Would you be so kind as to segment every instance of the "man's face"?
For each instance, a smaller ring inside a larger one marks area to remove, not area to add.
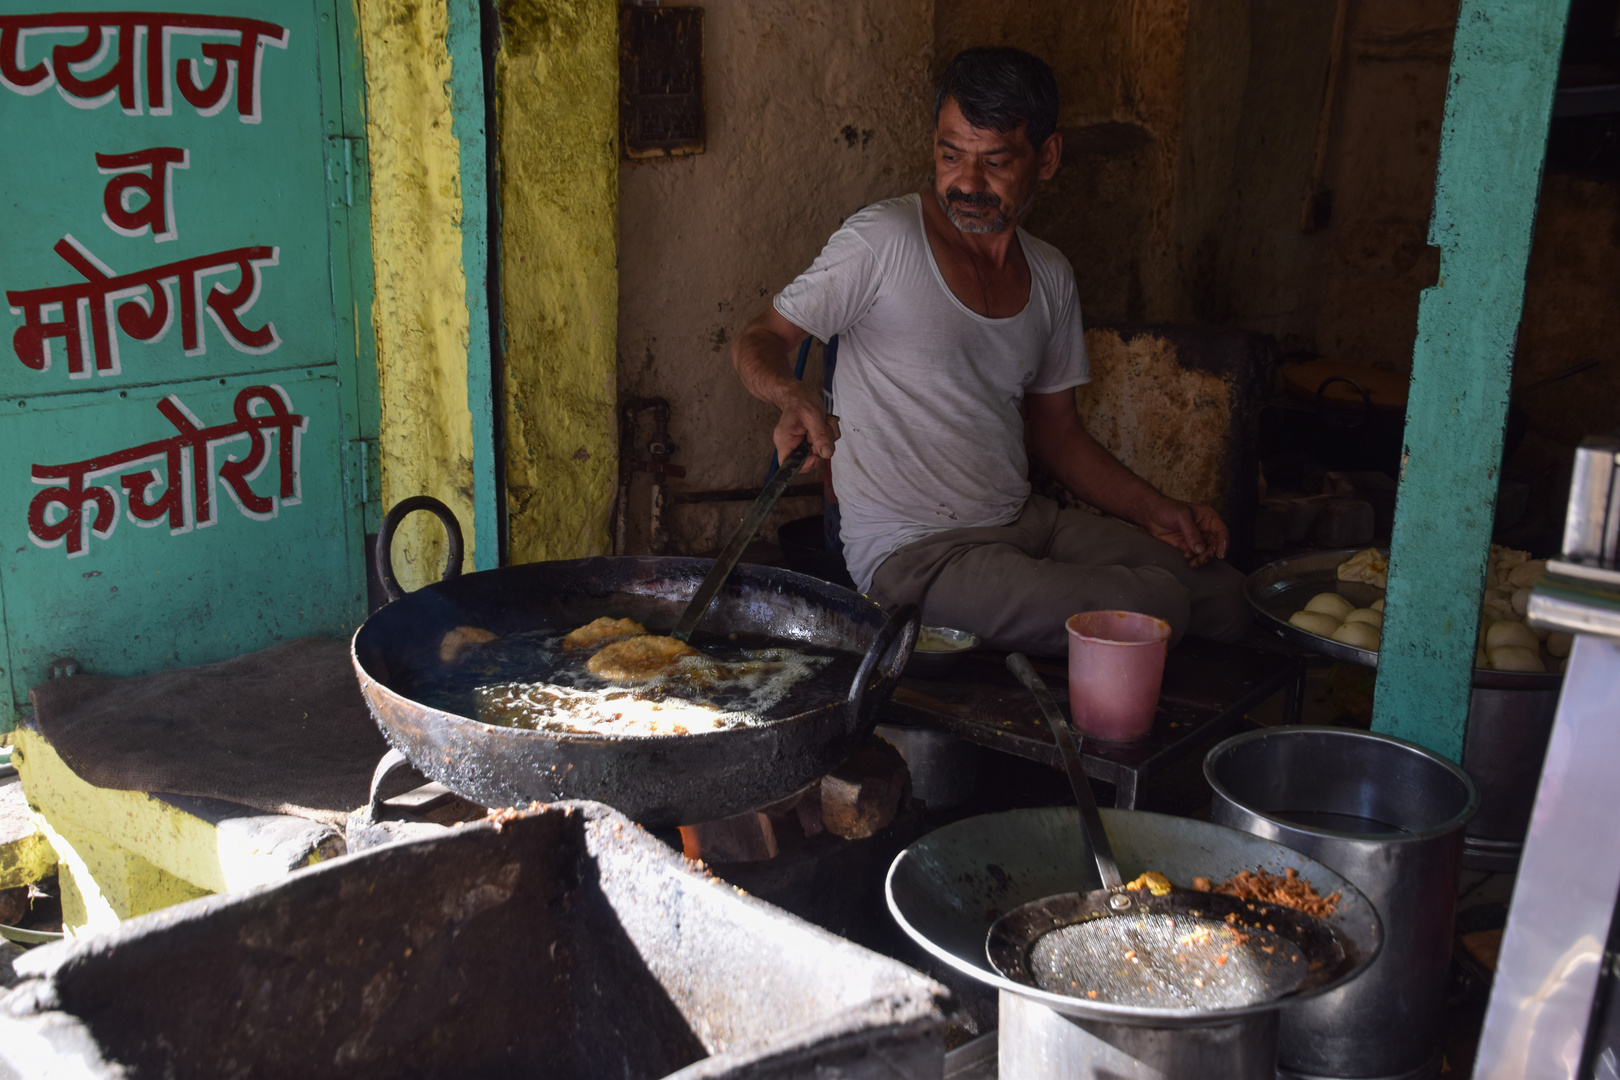
[[[935,194],[954,227],[967,234],[999,233],[1015,225],[1032,202],[1037,184],[1055,173],[1061,157],[1061,138],[1054,133],[1038,151],[1030,145],[1023,128],[1007,133],[972,126],[963,116],[954,99],[947,99],[940,112],[934,138]]]

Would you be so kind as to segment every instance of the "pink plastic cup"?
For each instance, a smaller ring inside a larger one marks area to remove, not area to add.
[[[1069,641],[1069,695],[1074,725],[1087,737],[1112,741],[1130,741],[1143,737],[1151,728],[1159,697],[1171,626],[1163,620],[1141,613],[1108,610],[1087,612],[1072,616],[1066,623]]]

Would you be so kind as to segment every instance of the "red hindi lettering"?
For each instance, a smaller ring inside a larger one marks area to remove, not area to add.
[[[174,147],[156,147],[124,154],[95,154],[100,173],[112,176],[103,190],[103,222],[122,236],[137,237],[150,233],[157,243],[177,238],[172,197],[172,170],[189,168],[188,150]],[[134,208],[129,205],[131,195],[144,195],[144,202]]]
[[[133,340],[157,342],[165,335],[173,319],[175,299],[170,289],[177,293],[183,352],[192,356],[207,353],[203,316],[211,317],[234,350],[252,354],[272,353],[281,341],[272,321],[250,329],[241,318],[256,302],[262,285],[262,268],[279,264],[279,248],[263,246],[244,247],[173,262],[126,274],[110,274],[70,236],[57,243],[54,250],[87,281],[42,289],[6,291],[7,302],[24,316],[24,324],[13,333],[13,348],[21,363],[42,372],[51,366],[50,340],[64,338],[70,379],[90,376],[86,362],[85,323],[89,322],[90,352],[96,373],[114,376],[122,371],[116,327]],[[234,271],[239,275],[233,287],[215,282],[204,295],[206,278]]]
[[[309,419],[292,411],[291,399],[278,384],[248,386],[235,395],[232,421],[206,428],[172,393],[157,404],[158,411],[176,428],[176,435],[76,463],[31,466],[35,484],[64,481],[36,492],[28,511],[30,540],[44,549],[65,545],[69,558],[86,553],[91,535],[105,539],[113,533],[122,501],[131,520],[146,528],[167,521],[172,535],[216,522],[215,481],[220,480],[243,516],[256,520],[276,518],[281,507],[301,503],[301,441]],[[274,458],[279,474],[272,494],[260,495],[251,484],[272,459],[271,436],[275,438]],[[228,448],[246,438],[249,444],[244,456],[233,457]],[[224,461],[215,462],[218,452],[225,451]]]
[[[247,124],[260,122],[262,57],[265,47],[286,48],[290,32],[275,23],[244,17],[129,11],[0,15],[0,85],[29,96],[55,86],[63,98],[78,108],[96,109],[116,98],[124,112],[139,116],[144,107],[152,116],[171,113],[168,61],[176,38],[225,39],[199,41],[200,58],[185,57],[174,60],[174,77],[182,96],[203,115],[214,115],[234,101],[239,119]],[[54,43],[32,64],[27,57],[29,37],[81,34],[80,41]],[[100,66],[108,52],[114,54],[110,66],[92,73],[83,69]],[[205,83],[202,72],[211,69]]]

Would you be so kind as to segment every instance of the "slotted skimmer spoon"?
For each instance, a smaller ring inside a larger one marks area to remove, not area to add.
[[[1355,963],[1344,941],[1330,924],[1291,908],[1177,887],[1156,896],[1149,888],[1126,889],[1085,774],[1075,736],[1054,701],[1048,687],[1021,653],[1008,655],[1007,667],[1033,694],[1058,745],[1080,812],[1080,818],[1103,888],[1091,892],[1061,894],[1028,903],[1004,915],[992,925],[985,947],[989,961],[1004,978],[1048,992],[1125,1006],[1198,1010],[1232,1008],[1272,1000],[1330,982]]]

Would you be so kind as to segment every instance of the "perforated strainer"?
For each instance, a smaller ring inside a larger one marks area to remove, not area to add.
[[[1005,978],[1048,992],[1105,1003],[1150,1008],[1205,1010],[1238,1008],[1270,1001],[1333,981],[1354,965],[1353,955],[1329,924],[1291,908],[1176,887],[1162,894],[1126,889],[1083,771],[1075,740],[1046,686],[1024,656],[1014,653],[1007,658],[1008,667],[1035,696],[1060,748],[1104,889],[1046,897],[1009,911],[992,925],[986,944],[987,959]]]

